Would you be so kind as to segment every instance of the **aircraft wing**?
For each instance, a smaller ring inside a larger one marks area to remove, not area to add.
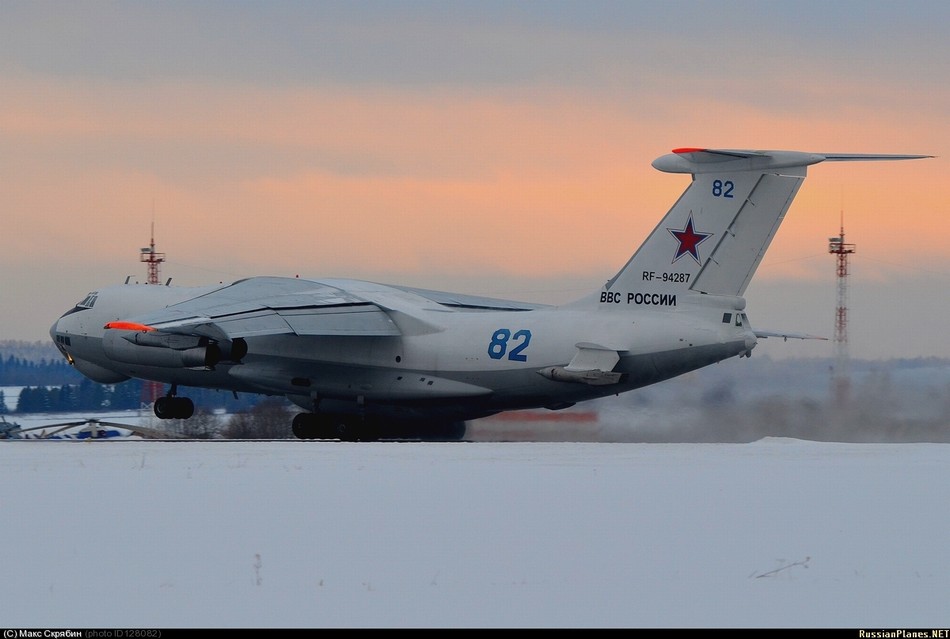
[[[418,319],[419,311],[455,312],[484,310],[529,311],[544,305],[406,287],[396,287],[350,280],[329,280],[317,281],[293,278],[256,277],[242,280],[192,299],[127,320],[155,330],[163,344],[175,335],[199,336],[222,340],[269,335],[330,336],[393,336],[413,332],[429,332],[441,330],[440,326]]]
[[[371,336],[400,335],[400,330],[385,311],[373,302],[336,287],[313,281],[286,278],[259,277],[246,279],[199,297],[130,319],[154,329],[163,334],[198,335],[220,340],[254,336],[289,334],[313,336],[318,335],[332,336],[349,335]]]
[[[803,333],[781,332],[762,330],[753,330],[754,334],[758,338],[780,337],[787,341],[787,339],[807,339],[828,340],[828,337],[817,336]]]
[[[399,287],[403,290],[426,298],[443,306],[455,309],[486,310],[515,311],[522,311],[535,310],[549,306],[548,305],[506,300],[494,298],[405,287]]]

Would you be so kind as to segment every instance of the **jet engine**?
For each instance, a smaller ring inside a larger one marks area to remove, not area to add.
[[[213,341],[203,336],[169,334],[158,331],[129,331],[112,329],[105,332],[103,339],[103,349],[106,355],[116,361],[132,364],[165,368],[201,368],[212,369],[221,361],[239,362],[247,352],[247,343],[241,338],[219,342]]]

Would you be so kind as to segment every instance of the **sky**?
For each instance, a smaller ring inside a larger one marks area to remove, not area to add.
[[[689,183],[687,176],[660,174],[649,163],[680,146],[936,155],[936,159],[894,163],[821,164],[813,168],[745,296],[754,327],[833,336],[836,301],[835,263],[826,246],[844,217],[847,241],[855,243],[848,292],[850,355],[862,358],[950,356],[945,327],[950,305],[950,184],[947,180],[950,100],[950,5],[944,2],[492,2],[4,2],[0,38],[0,301],[0,339],[48,340],[48,328],[65,310],[100,286],[147,277],[139,255],[154,233],[163,281],[196,286],[254,275],[355,278],[554,304],[565,303],[599,289],[625,262]],[[832,356],[831,342],[781,343],[771,339],[757,348],[773,357]]]
[[[769,438],[746,444],[448,443],[29,441],[0,441],[0,511],[3,527],[0,623],[7,628],[594,628],[945,628],[950,594],[948,527],[950,444],[848,444]]]

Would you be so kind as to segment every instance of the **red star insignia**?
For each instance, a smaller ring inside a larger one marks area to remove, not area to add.
[[[672,261],[675,262],[685,254],[689,254],[697,263],[701,263],[697,246],[713,234],[709,233],[702,233],[694,230],[691,213],[687,221],[685,228],[681,230],[666,228],[679,243],[679,245]]]

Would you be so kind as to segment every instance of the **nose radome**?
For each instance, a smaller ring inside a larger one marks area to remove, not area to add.
[[[756,338],[755,334],[750,331],[745,336],[745,345],[748,353],[756,346],[757,342],[757,338]]]

